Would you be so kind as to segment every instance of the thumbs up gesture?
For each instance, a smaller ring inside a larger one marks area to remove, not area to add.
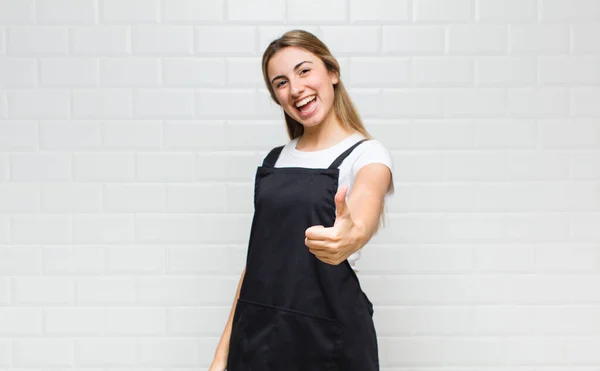
[[[309,249],[319,260],[332,265],[338,265],[344,261],[351,255],[362,247],[362,228],[354,222],[346,201],[348,186],[341,186],[335,196],[336,214],[336,218],[333,226],[328,228],[321,225],[313,226],[307,229],[305,233],[305,244]]]

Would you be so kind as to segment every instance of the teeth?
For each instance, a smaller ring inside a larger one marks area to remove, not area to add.
[[[315,96],[310,96],[302,100],[296,104],[296,107],[299,108],[303,106],[309,102],[312,101]]]

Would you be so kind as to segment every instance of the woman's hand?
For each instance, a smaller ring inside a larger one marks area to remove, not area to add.
[[[326,228],[320,225],[308,228],[305,233],[305,244],[314,255],[323,262],[333,265],[337,265],[341,263],[364,245],[364,228],[353,219],[346,201],[347,186],[342,186],[335,195],[336,213],[336,219],[333,227]]]

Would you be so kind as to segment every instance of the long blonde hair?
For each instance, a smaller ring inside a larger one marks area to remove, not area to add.
[[[321,40],[311,33],[307,31],[298,29],[286,32],[280,37],[274,40],[268,45],[263,54],[262,61],[262,71],[264,80],[271,97],[276,104],[280,105],[268,76],[268,64],[271,58],[279,51],[287,47],[298,47],[311,53],[323,61],[326,68],[329,73],[335,73],[338,77],[338,83],[334,85],[334,96],[333,109],[345,130],[352,129],[360,133],[369,139],[373,139],[366,129],[351,99],[342,82],[340,72],[340,65],[328,48]],[[291,140],[300,137],[304,132],[304,126],[287,114],[284,109],[284,115],[288,134]],[[384,213],[385,203],[383,200],[381,210],[380,223],[385,223],[384,218]]]

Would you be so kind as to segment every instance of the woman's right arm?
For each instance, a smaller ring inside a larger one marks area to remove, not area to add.
[[[208,371],[224,371],[227,366],[227,361],[229,350],[229,346],[233,319],[235,311],[238,298],[239,298],[240,290],[245,274],[246,269],[244,268],[241,275],[236,291],[235,298],[223,333],[217,348],[213,362]]]

